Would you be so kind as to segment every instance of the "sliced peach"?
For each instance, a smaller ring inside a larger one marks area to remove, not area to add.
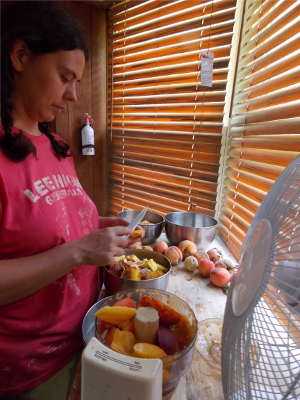
[[[133,350],[130,354],[131,356],[139,358],[162,358],[166,356],[167,354],[159,347],[153,344],[145,343],[138,343],[133,346]]]
[[[99,332],[101,336],[105,331],[113,326],[112,324],[102,320],[100,320],[99,327]]]
[[[122,324],[118,325],[119,328],[123,331],[128,331],[134,333],[134,323],[133,318],[127,321]]]
[[[136,302],[131,298],[125,298],[123,299],[122,299],[116,302],[113,306],[127,307],[132,308],[136,308]]]
[[[132,351],[135,341],[135,338],[133,333],[128,331],[122,331],[117,328],[116,328],[114,333],[113,340],[111,344],[111,348],[116,351],[122,354],[127,355]]]
[[[152,279],[157,278],[163,275],[165,275],[160,271],[151,271],[147,273],[146,276],[147,281],[148,279]]]
[[[142,234],[143,230],[144,229],[137,229],[128,237],[131,238],[136,238]]]
[[[143,296],[140,300],[140,305],[143,307],[150,307],[154,308],[158,311],[160,323],[164,325],[169,326],[176,324],[181,320],[182,314],[181,314],[169,306],[160,301],[149,296]]]
[[[104,340],[108,346],[111,346],[111,344],[113,340],[115,331],[117,328],[113,325],[114,326],[110,327],[104,338]]]
[[[97,318],[98,318],[114,325],[118,325],[123,323],[133,317],[136,313],[136,309],[131,307],[109,306],[105,306],[101,308],[94,314]]]

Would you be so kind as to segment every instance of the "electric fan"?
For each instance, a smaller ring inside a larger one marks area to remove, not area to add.
[[[225,311],[222,334],[222,357],[221,361],[223,392],[226,400],[261,399],[269,400],[278,399],[300,399],[300,154],[288,165],[275,182],[259,208],[249,229],[242,247],[240,263],[230,285]]]

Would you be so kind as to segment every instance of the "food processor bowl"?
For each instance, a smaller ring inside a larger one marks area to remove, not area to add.
[[[161,359],[163,363],[163,378],[162,395],[163,397],[174,391],[179,383],[180,379],[187,371],[192,361],[197,334],[197,321],[194,313],[188,304],[174,294],[158,289],[151,288],[149,289],[138,289],[126,290],[109,297],[106,301],[101,304],[101,307],[107,306],[111,306],[121,299],[128,298],[133,299],[136,303],[138,305],[142,296],[146,295],[154,298],[162,302],[171,307],[182,315],[181,321],[176,325],[170,328],[177,338],[181,350],[172,355],[164,357]],[[99,332],[100,320],[96,317],[95,326],[95,336],[102,344],[107,345]],[[129,360],[132,357],[128,356]]]

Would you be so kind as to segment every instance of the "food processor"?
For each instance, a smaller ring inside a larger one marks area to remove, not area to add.
[[[171,328],[176,336],[180,346],[180,350],[172,355],[166,356],[160,359],[137,358],[121,354],[110,348],[99,333],[100,319],[93,317],[94,332],[86,336],[84,331],[87,331],[87,318],[95,313],[97,306],[93,306],[86,315],[83,334],[87,343],[82,356],[81,400],[161,400],[171,395],[178,385],[180,380],[191,364],[197,335],[197,321],[193,310],[180,298],[168,292],[157,289],[133,289],[120,292],[100,301],[97,309],[107,306],[113,306],[117,301],[127,298],[132,298],[138,306],[142,296],[149,296],[161,301],[183,315],[180,322]]]

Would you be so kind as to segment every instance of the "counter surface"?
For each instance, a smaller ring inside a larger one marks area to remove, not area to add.
[[[211,318],[223,318],[227,296],[223,290],[213,285],[208,278],[202,278],[197,270],[190,272],[185,269],[183,262],[175,266],[173,266],[167,290],[176,295],[188,303],[195,313],[198,322]],[[176,390],[169,396],[162,400],[224,400],[222,388],[221,375],[210,368],[201,358],[196,346],[190,368],[182,378]],[[81,366],[79,365],[77,371],[69,398],[69,400],[80,400],[80,396]],[[210,247],[216,247],[222,250],[223,257],[229,258],[235,263],[236,261],[226,248],[220,239],[216,238]],[[104,287],[101,292],[101,297],[108,296]],[[162,240],[167,241],[163,233],[158,241]]]

